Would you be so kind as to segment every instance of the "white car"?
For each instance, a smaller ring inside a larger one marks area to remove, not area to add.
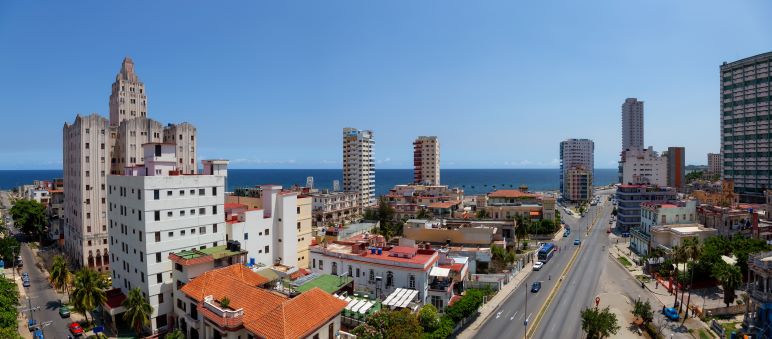
[[[536,271],[540,270],[543,266],[544,265],[543,262],[536,262],[533,266],[533,270],[537,270]]]

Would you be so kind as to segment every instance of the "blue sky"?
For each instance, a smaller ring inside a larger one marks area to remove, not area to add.
[[[348,126],[375,130],[377,168],[410,168],[412,161],[412,140],[419,135],[437,135],[441,139],[443,168],[557,168],[559,142],[567,137],[590,138],[596,142],[596,168],[614,168],[621,146],[620,107],[626,96],[645,100],[645,142],[660,151],[668,146],[685,146],[688,164],[705,164],[707,153],[719,150],[719,64],[772,50],[772,1],[745,1],[376,1],[351,1],[75,1],[2,1],[0,10],[0,169],[61,169],[61,128],[77,114],[96,112],[107,116],[110,86],[124,56],[131,56],[148,91],[149,116],[164,123],[187,121],[197,125],[201,158],[228,158],[236,168],[340,168],[342,128]]]

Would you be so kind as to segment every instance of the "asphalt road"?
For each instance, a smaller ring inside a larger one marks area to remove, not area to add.
[[[592,266],[591,257],[583,254],[585,248],[592,247],[599,237],[605,237],[606,227],[595,227],[592,233],[592,239],[589,244],[584,236],[588,223],[592,220],[593,210],[597,208],[593,206],[584,218],[579,219],[563,214],[563,221],[570,227],[572,231],[570,236],[559,240],[555,245],[562,249],[540,270],[531,272],[526,280],[498,308],[485,323],[481,325],[475,337],[481,339],[507,337],[524,337],[524,322],[526,318],[530,318],[529,327],[533,324],[534,318],[543,304],[575,251],[581,251],[574,266],[580,264],[579,260],[584,260],[583,265]],[[542,281],[542,289],[537,293],[530,292],[531,284],[536,281]],[[594,288],[598,281],[597,276],[592,279],[594,282],[581,287],[583,292],[585,288]],[[564,282],[560,290],[565,291],[567,285],[577,278],[569,275],[569,281]],[[576,246],[572,243],[578,235],[582,241],[582,246]],[[547,325],[547,313],[541,321],[541,327]],[[606,200],[604,208],[610,213],[610,204]],[[558,335],[552,337],[559,338],[566,337],[559,334],[571,333],[558,331]],[[587,297],[588,291],[578,294],[582,297]],[[548,338],[545,336],[533,336],[537,338]],[[553,299],[554,304],[561,299]],[[578,310],[574,318],[578,319]],[[560,319],[553,315],[553,319]],[[564,319],[559,322],[568,320]]]

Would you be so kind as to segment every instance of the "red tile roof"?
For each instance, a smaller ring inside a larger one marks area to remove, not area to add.
[[[292,299],[280,294],[256,287],[268,280],[239,264],[220,269],[209,271],[194,279],[181,288],[182,292],[202,304],[204,297],[212,295],[214,300],[220,300],[226,296],[230,299],[229,309],[244,309],[242,324],[247,330],[261,337],[271,339],[304,337],[311,333],[342,312],[347,303],[317,288],[312,289]],[[213,313],[202,312],[203,315],[219,324],[222,319]]]
[[[229,209],[233,209],[242,208],[246,209],[247,207],[247,205],[238,203],[225,203],[224,205],[224,209],[228,210]]]
[[[417,252],[417,248],[413,247],[403,246],[395,246],[388,251],[392,254],[401,255],[406,255],[410,257],[415,256]]]
[[[112,309],[122,306],[123,301],[127,298],[125,294],[119,288],[115,288],[105,292],[107,300],[106,301],[107,306]]]
[[[491,198],[536,198],[539,196],[532,193],[524,192],[517,190],[497,190],[487,194]]]
[[[461,201],[455,200],[456,201],[436,202],[429,205],[429,208],[450,208],[461,203]]]

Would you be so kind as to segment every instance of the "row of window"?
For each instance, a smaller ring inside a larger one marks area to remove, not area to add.
[[[157,210],[154,213],[154,221],[161,221],[161,211]],[[206,215],[206,208],[202,207],[198,208],[198,215]],[[186,217],[186,210],[181,208],[178,212],[179,217]],[[215,215],[218,213],[218,206],[215,204],[212,208],[212,214]],[[190,209],[188,214],[192,216],[197,214],[195,209]],[[168,218],[173,217],[173,211],[169,210],[166,214]]]
[[[190,196],[206,196],[206,188],[199,188],[197,189],[191,189],[187,190],[187,193]],[[156,189],[153,193],[154,200],[160,200],[161,194],[161,190]],[[216,197],[218,193],[217,186],[213,186],[215,187],[211,187],[211,195]],[[186,189],[182,189],[178,191],[177,197],[184,197],[186,194]],[[166,197],[174,197],[174,190],[166,190]]]
[[[758,134],[751,134],[732,136],[725,136],[724,138],[724,142],[738,141],[755,140],[765,140],[772,139],[772,133],[760,133]]]
[[[375,270],[369,268],[366,276],[365,272],[361,272],[359,267],[354,268],[352,265],[348,265],[348,276],[355,278],[363,277],[367,276],[369,282],[376,282]],[[392,271],[387,271],[385,279],[385,287],[390,287],[394,286],[394,275]],[[416,279],[415,275],[411,274],[408,277],[408,288],[415,289],[416,283]],[[331,275],[338,275],[338,262],[331,262]],[[318,261],[318,270],[324,270],[324,260],[320,259]],[[317,258],[312,258],[312,268],[317,268]]]
[[[198,234],[202,235],[203,234],[207,234],[207,226],[201,226],[197,228],[190,228],[189,232],[191,235],[195,234],[198,229]],[[163,232],[157,231],[154,234],[155,243],[162,241],[161,234]],[[218,233],[218,225],[213,223],[212,228],[212,233]],[[174,231],[167,231],[167,238],[174,238]],[[186,230],[179,230],[179,236],[186,236]]]
[[[730,102],[723,103],[722,106],[724,108],[731,108],[744,105],[749,105],[759,103],[763,103],[772,101],[772,96],[759,96],[759,97],[748,99],[741,99]],[[729,115],[729,112],[725,112],[725,115]]]
[[[772,76],[767,76],[769,77],[761,77],[756,79],[743,81],[735,84],[725,85],[721,88],[724,90],[731,90],[743,88],[743,87],[766,83],[772,83]],[[727,81],[729,80],[725,80],[723,81]]]

